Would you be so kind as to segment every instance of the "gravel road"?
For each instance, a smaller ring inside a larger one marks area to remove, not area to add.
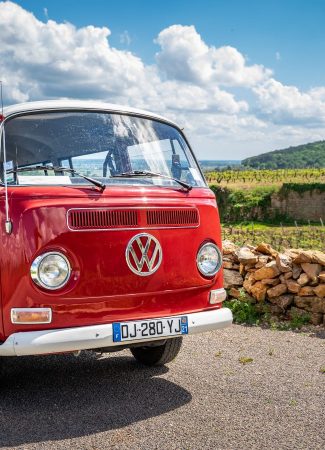
[[[325,449],[325,374],[319,370],[325,366],[325,339],[307,334],[234,326],[229,329],[186,338],[181,352],[177,359],[167,367],[151,369],[141,367],[136,364],[128,351],[103,356],[85,351],[80,357],[64,356],[29,357],[9,360],[5,365],[5,373],[0,382],[0,447],[25,449],[85,449],[89,450],[116,449],[303,449]]]

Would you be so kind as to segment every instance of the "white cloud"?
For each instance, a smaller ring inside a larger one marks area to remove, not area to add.
[[[236,114],[242,111],[248,111],[248,104],[244,101],[236,101],[233,94],[221,90],[217,87],[203,87],[192,84],[182,84],[174,80],[160,82],[161,89],[160,96],[165,110],[184,110],[189,112],[193,111],[212,112],[210,111],[232,114]]]
[[[277,51],[275,54],[275,57],[277,61],[280,61],[281,60],[281,56],[280,52]]]
[[[100,28],[92,26],[77,28],[69,23],[58,23],[52,20],[44,23],[36,19],[33,15],[14,3],[6,2],[1,4],[0,25],[2,32],[0,36],[0,67],[6,87],[7,101],[15,101],[53,97],[98,98],[114,102],[127,102],[142,107],[157,107],[163,112],[168,109],[211,110],[233,114],[249,109],[246,101],[237,101],[233,94],[222,90],[215,85],[199,86],[192,83],[186,86],[175,80],[162,79],[156,66],[145,66],[141,59],[129,52],[115,49],[109,45],[110,30],[105,27]],[[123,36],[124,42],[129,37],[126,31]]]
[[[254,88],[254,90],[259,100],[260,114],[275,123],[284,124],[293,124],[298,123],[307,126],[319,126],[325,123],[325,88],[316,88],[304,93],[299,91],[298,87],[284,85],[274,79],[269,79],[264,83]]]
[[[213,47],[208,47],[203,41],[201,37],[193,26],[189,26],[173,25],[160,32],[157,39],[157,43],[161,46],[161,51],[157,53],[156,58],[159,67],[169,78],[203,84],[209,83],[227,86],[252,86],[268,78],[272,72],[261,65],[254,65],[248,66],[244,57],[238,50],[230,46],[226,46],[218,48]]]
[[[0,68],[6,87],[6,93],[9,101],[18,101],[30,99],[62,96],[69,97],[104,97],[113,100],[123,97],[128,89],[138,91],[145,82],[146,73],[143,64],[140,59],[129,52],[116,50],[109,45],[108,38],[111,31],[105,27],[100,28],[89,26],[78,29],[69,23],[59,24],[50,19],[46,24],[38,20],[31,14],[15,4],[10,2],[0,3],[0,26],[1,30],[0,43]]]
[[[207,45],[193,26],[174,25],[161,31],[155,42],[161,47],[156,56],[156,64],[148,65],[130,51],[116,49],[110,45],[110,30],[106,27],[89,26],[78,28],[69,23],[58,23],[49,19],[45,8],[46,23],[13,2],[0,2],[0,77],[4,82],[4,95],[6,103],[52,98],[87,98],[131,105],[152,110],[172,118],[185,127],[195,142],[201,142],[205,152],[198,150],[199,157],[215,157],[229,159],[229,148],[233,157],[265,151],[281,145],[286,146],[322,136],[325,119],[325,87],[314,88],[304,93],[294,86],[285,86],[273,78],[271,70],[259,64],[251,64],[236,48],[228,46],[216,47]],[[126,30],[119,38],[126,46],[131,42]],[[214,147],[218,144],[219,153],[215,156]]]

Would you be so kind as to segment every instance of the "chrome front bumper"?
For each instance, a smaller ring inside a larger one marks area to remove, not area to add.
[[[16,356],[33,355],[76,351],[118,346],[134,343],[148,342],[148,340],[137,340],[125,342],[113,342],[113,335],[112,324],[89,326],[49,330],[20,332],[10,335],[4,343],[0,345],[0,356]],[[232,312],[227,308],[221,308],[221,309],[189,314],[185,314],[188,318],[188,328],[189,334],[194,334],[224,328],[232,324]]]

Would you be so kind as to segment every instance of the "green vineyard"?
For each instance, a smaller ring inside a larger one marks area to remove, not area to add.
[[[286,183],[325,183],[325,168],[321,168],[317,169],[289,169],[267,170],[236,170],[214,171],[205,172],[205,176],[209,184],[231,185],[242,186],[248,186],[261,184],[264,185],[276,185]]]

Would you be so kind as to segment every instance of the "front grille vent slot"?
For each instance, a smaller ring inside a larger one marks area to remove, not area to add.
[[[69,229],[73,231],[96,230],[134,229],[177,228],[196,228],[199,224],[199,211],[195,208],[131,208],[127,209],[119,208],[114,209],[106,208],[76,208],[68,211],[67,218],[67,222]]]
[[[92,209],[81,209],[77,210],[71,210],[68,215],[68,224],[70,228],[74,230],[95,229],[128,228],[137,227],[138,225],[138,214],[136,210],[126,210]]]
[[[167,209],[147,210],[146,217],[147,215],[147,225],[152,226],[198,226],[199,222],[199,218],[197,209],[192,208],[190,209]]]

